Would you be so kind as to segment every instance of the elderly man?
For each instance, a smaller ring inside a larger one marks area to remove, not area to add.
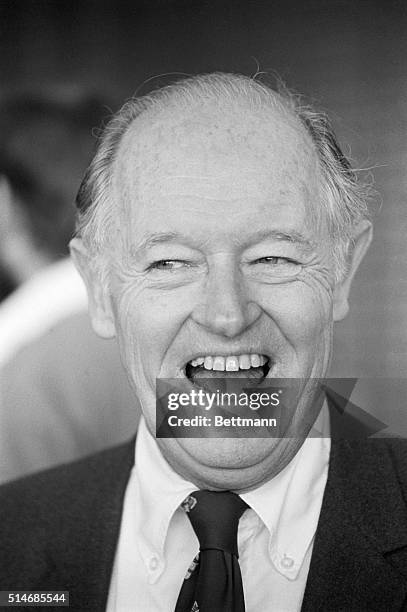
[[[144,413],[136,441],[77,463],[2,487],[0,510],[1,590],[69,590],[71,609],[156,612],[368,610],[406,610],[407,513],[403,489],[406,483],[405,443],[398,440],[341,439],[337,421],[317,400],[317,381],[326,375],[330,363],[333,324],[347,315],[350,283],[371,239],[363,188],[357,182],[324,117],[298,104],[296,99],[241,75],[214,74],[191,78],[127,103],[108,125],[78,196],[78,234],[71,244],[72,255],[87,284],[93,328],[101,337],[118,337],[124,367]],[[203,427],[199,437],[156,437],[156,379],[174,379],[194,390],[201,379],[237,375],[256,380],[293,379],[303,381],[292,418],[298,435],[249,437],[237,431],[221,438]],[[313,425],[323,436],[308,436]]]

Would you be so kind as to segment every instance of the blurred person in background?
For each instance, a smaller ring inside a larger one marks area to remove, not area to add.
[[[83,283],[67,256],[67,246],[74,227],[74,197],[84,170],[90,160],[95,142],[93,130],[108,112],[98,97],[77,87],[61,87],[48,93],[12,94],[0,100],[0,329],[0,481],[5,481],[35,470],[69,460],[123,439],[134,422],[127,384],[121,368],[115,342],[105,343],[95,339],[88,322],[86,293]],[[112,417],[111,403],[124,406],[123,421]]]

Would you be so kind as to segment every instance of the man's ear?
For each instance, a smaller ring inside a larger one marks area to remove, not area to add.
[[[97,266],[80,238],[73,238],[70,243],[70,251],[72,259],[86,286],[89,303],[89,311],[93,329],[101,338],[111,338],[116,335],[113,310],[109,288],[106,276],[101,270],[101,266]]]
[[[358,224],[354,231],[352,239],[353,247],[349,257],[347,270],[342,278],[337,282],[334,290],[333,311],[333,317],[334,321],[339,321],[345,318],[349,310],[349,304],[348,300],[352,281],[355,274],[369,247],[373,236],[372,225],[367,219]]]

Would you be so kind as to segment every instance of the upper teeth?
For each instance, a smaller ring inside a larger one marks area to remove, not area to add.
[[[193,366],[203,366],[206,370],[223,371],[237,371],[240,369],[246,370],[252,367],[258,367],[262,366],[267,362],[267,358],[265,356],[258,354],[244,354],[236,356],[234,355],[226,356],[204,356],[194,359],[189,363]]]

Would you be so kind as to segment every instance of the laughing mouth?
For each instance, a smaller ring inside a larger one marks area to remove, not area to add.
[[[186,364],[184,371],[187,378],[193,383],[200,379],[219,378],[243,378],[256,379],[259,383],[266,378],[271,366],[271,361],[269,357],[261,354],[252,353],[248,354],[220,356],[205,355],[193,359]]]

